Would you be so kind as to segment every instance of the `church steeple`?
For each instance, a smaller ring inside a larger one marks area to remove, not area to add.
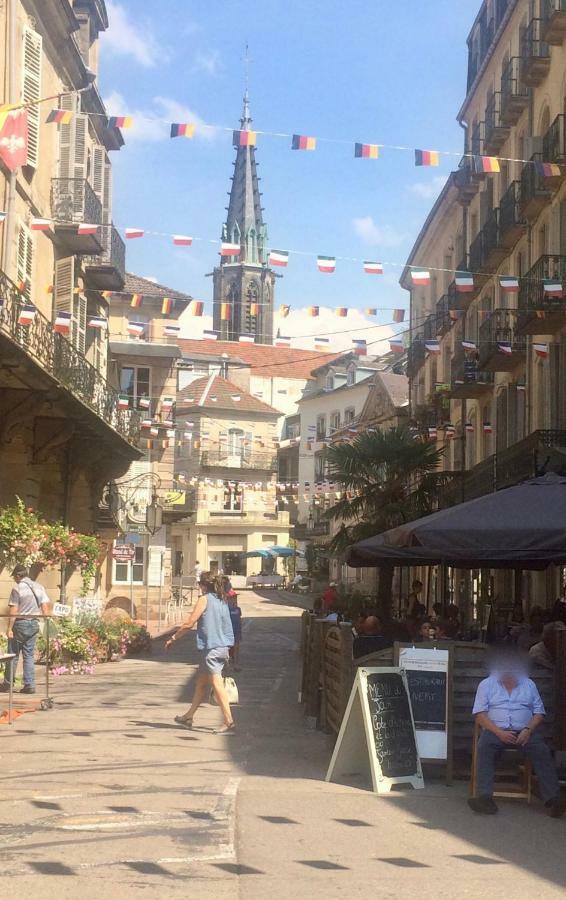
[[[214,300],[213,309],[214,329],[222,339],[238,341],[241,335],[252,336],[257,343],[273,344],[273,300],[275,276],[268,266],[268,235],[264,221],[254,145],[238,140],[239,132],[235,132],[236,155],[226,219],[222,229],[222,240],[241,245],[240,255],[236,257],[222,257],[214,272]],[[249,95],[246,87],[239,131],[248,132],[252,131]],[[222,317],[222,304],[230,313],[229,321]]]

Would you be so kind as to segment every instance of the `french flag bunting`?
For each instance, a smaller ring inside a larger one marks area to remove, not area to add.
[[[36,307],[31,304],[25,304],[21,309],[18,318],[18,324],[22,326],[28,326],[32,324],[35,318],[37,312]]]
[[[412,270],[411,273],[412,283],[416,286],[425,286],[430,285],[431,281],[430,271],[422,269],[423,270]]]
[[[77,228],[78,235],[96,235],[99,225],[92,223],[80,223]]]
[[[405,349],[403,339],[390,339],[389,344],[391,352],[396,353],[403,353]]]
[[[220,255],[223,256],[228,256],[228,257],[240,255],[241,249],[241,245],[236,243],[230,242],[222,242],[221,245]]]
[[[173,235],[173,244],[176,246],[191,246],[193,242],[193,238],[191,236],[181,235]]]
[[[53,329],[56,333],[67,334],[71,331],[72,313],[63,311],[58,313],[54,322]]]
[[[32,218],[30,225],[30,230],[35,231],[48,231],[52,226],[52,221],[48,219],[40,218]]]
[[[99,316],[94,316],[89,319],[88,324],[87,322],[88,327],[94,328],[100,330],[105,330],[108,326],[108,321],[105,317]]]
[[[434,354],[440,354],[440,344],[438,340],[431,340],[429,341],[425,341],[425,348],[429,353]]]
[[[133,239],[145,237],[144,236],[145,233],[143,229],[134,228],[128,227],[130,228],[125,228],[125,235],[126,239]]]
[[[513,351],[512,344],[510,341],[499,341],[497,344],[498,351],[505,355],[512,355]]]
[[[537,357],[544,359],[548,357],[549,353],[549,345],[546,343],[533,343],[533,349]]]
[[[383,275],[384,271],[382,264],[378,262],[368,261],[364,261],[364,272],[367,274]]]

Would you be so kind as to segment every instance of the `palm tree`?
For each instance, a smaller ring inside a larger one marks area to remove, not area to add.
[[[329,480],[340,483],[344,495],[325,513],[329,519],[342,523],[330,544],[331,551],[341,553],[351,544],[433,511],[439,496],[439,489],[447,477],[437,470],[444,452],[428,441],[416,440],[407,427],[399,427],[384,431],[371,430],[359,434],[350,442],[341,442],[329,447],[326,456]],[[393,569],[380,569],[379,598],[383,605],[389,606],[393,573]]]

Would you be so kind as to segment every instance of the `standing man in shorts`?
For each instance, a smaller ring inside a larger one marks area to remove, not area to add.
[[[49,599],[42,585],[30,579],[28,569],[22,565],[17,565],[11,573],[16,585],[11,592],[9,600],[9,616],[7,630],[9,652],[15,653],[15,659],[6,663],[4,682],[0,687],[0,691],[7,692],[14,680],[20,652],[23,658],[23,677],[24,685],[20,693],[31,694],[35,693],[35,665],[34,661],[35,649],[39,627],[38,617],[44,617],[48,612]]]

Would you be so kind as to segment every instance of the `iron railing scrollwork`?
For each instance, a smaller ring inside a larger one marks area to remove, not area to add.
[[[100,224],[102,220],[102,206],[91,185],[86,179],[74,178],[54,178],[51,182],[51,210],[56,224],[84,223]]]

